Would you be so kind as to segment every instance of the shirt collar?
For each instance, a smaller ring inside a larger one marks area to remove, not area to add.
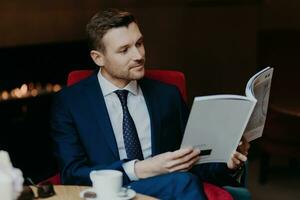
[[[139,91],[139,86],[138,88],[137,81],[135,80],[131,81],[123,88],[119,88],[113,84],[108,80],[101,74],[101,67],[97,75],[100,86],[102,90],[103,96],[106,96],[114,92],[114,91],[122,89],[127,90],[134,95],[138,95]]]

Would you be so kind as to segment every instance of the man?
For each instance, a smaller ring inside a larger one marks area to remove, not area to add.
[[[123,172],[123,185],[129,185],[138,192],[164,199],[199,199],[205,199],[202,187],[202,179],[213,181],[222,176],[220,184],[227,184],[224,177],[238,169],[247,158],[244,154],[248,151],[248,143],[244,142],[242,153],[235,152],[231,160],[227,164],[207,164],[194,167],[195,163],[200,159],[199,150],[191,148],[179,149],[188,115],[188,110],[178,90],[175,86],[144,78],[145,51],[143,43],[143,37],[135,19],[130,13],[117,10],[109,10],[95,14],[87,26],[87,32],[91,48],[90,55],[94,61],[101,69],[88,78],[64,90],[58,94],[53,105],[52,128],[52,133],[56,146],[56,153],[59,159],[61,170],[61,176],[63,184],[77,184],[90,185],[89,173],[93,170],[108,169],[115,169]],[[193,173],[188,172],[191,169]]]

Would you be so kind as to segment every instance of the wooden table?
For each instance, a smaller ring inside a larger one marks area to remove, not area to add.
[[[54,188],[56,195],[50,198],[47,198],[47,200],[82,200],[79,196],[79,194],[80,192],[89,187],[83,186],[77,186],[55,185]],[[137,194],[135,198],[132,199],[134,200],[156,200],[156,198],[140,194]],[[32,188],[36,195],[36,189],[37,188],[33,187]]]

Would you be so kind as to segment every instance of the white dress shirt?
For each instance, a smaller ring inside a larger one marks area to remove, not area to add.
[[[132,81],[127,85],[123,88],[119,88],[114,85],[102,76],[100,67],[98,74],[98,79],[104,98],[113,130],[114,132],[118,148],[120,159],[125,159],[127,158],[123,136],[123,130],[122,126],[123,120],[123,113],[121,103],[117,95],[117,94],[113,92],[120,89],[124,89],[129,91],[127,99],[127,103],[128,109],[131,115],[136,127],[142,150],[145,159],[151,156],[151,132],[150,119],[148,111],[144,97],[142,91],[140,87],[137,83],[137,81]],[[131,180],[139,180],[135,174],[134,169],[134,165],[137,160],[133,160],[123,164],[124,170],[130,179]]]

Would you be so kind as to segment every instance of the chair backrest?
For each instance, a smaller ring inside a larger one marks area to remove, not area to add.
[[[146,74],[145,75],[146,77],[161,81],[165,83],[176,85],[179,90],[184,100],[187,101],[186,83],[184,74],[181,72],[173,70],[168,70],[148,69],[150,70],[146,70]],[[92,74],[94,70],[76,70],[71,72],[70,72],[68,76],[67,85],[69,86],[77,82],[86,78]]]

